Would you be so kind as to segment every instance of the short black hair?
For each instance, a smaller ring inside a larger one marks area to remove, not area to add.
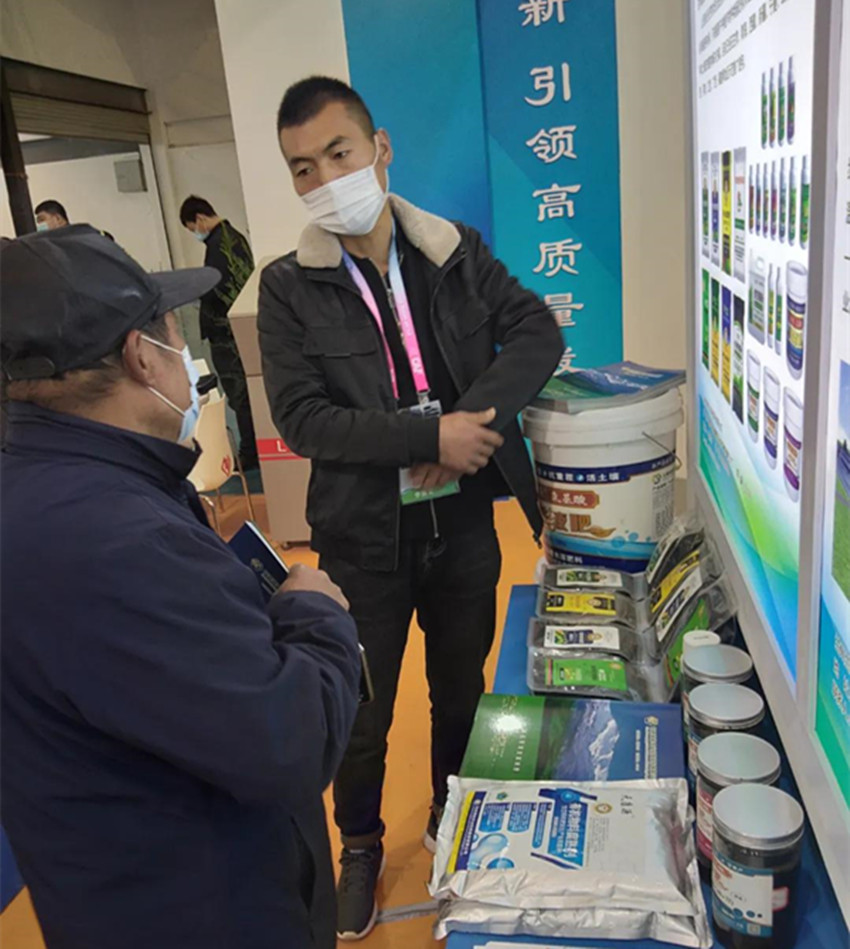
[[[181,222],[184,226],[190,223],[195,223],[199,214],[211,217],[216,216],[216,212],[210,203],[206,200],[195,195],[191,195],[184,200],[181,206],[179,214]]]
[[[335,102],[341,102],[370,138],[375,135],[375,126],[371,113],[360,95],[347,84],[337,79],[321,76],[314,76],[298,82],[288,88],[280,105],[277,118],[277,134],[283,129],[302,125],[317,115],[329,104]]]
[[[45,213],[60,216],[67,222],[70,220],[64,206],[59,202],[51,198],[40,203],[35,207],[34,212],[36,216],[41,213]]]

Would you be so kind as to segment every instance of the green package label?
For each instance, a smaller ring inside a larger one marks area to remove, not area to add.
[[[676,685],[679,681],[681,673],[681,661],[683,649],[684,638],[687,633],[696,629],[707,629],[710,616],[708,597],[702,596],[698,600],[676,639],[668,651],[664,659],[664,670],[667,683],[670,688]]]
[[[545,679],[546,685],[555,686],[593,687],[617,691],[627,691],[626,668],[624,663],[614,660],[576,659],[565,659],[551,658],[546,661]]]

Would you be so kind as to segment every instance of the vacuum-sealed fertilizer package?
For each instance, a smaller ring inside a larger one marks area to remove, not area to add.
[[[646,584],[651,587],[667,575],[674,566],[703,544],[705,537],[705,530],[694,514],[675,520],[660,539],[649,559],[645,571]]]
[[[575,911],[576,918],[592,912],[630,910],[661,916],[705,918],[685,780],[681,778],[615,782],[502,782],[450,777],[448,799],[439,830],[430,892],[437,899],[525,910]]]
[[[541,588],[538,592],[536,613],[540,618],[571,624],[578,622],[585,623],[620,623],[638,630],[646,628],[651,625],[645,601],[635,601],[624,593],[581,590],[552,590]]]
[[[634,574],[611,569],[600,569],[589,567],[568,567],[554,566],[545,568],[541,585],[548,590],[580,590],[584,592],[595,592],[624,593],[636,600],[646,597],[647,585],[643,574]]]
[[[706,585],[723,574],[722,563],[712,544],[707,540],[699,547],[689,553],[671,567],[661,580],[652,586],[649,592],[649,611],[654,620],[662,612],[686,579],[698,573],[699,581],[692,581],[699,586]]]
[[[533,618],[529,624],[527,643],[529,647],[554,650],[569,654],[577,651],[607,653],[625,660],[636,660],[640,652],[638,636],[626,626],[612,624],[598,625],[562,624]]]
[[[735,601],[730,587],[724,578],[705,584],[701,569],[697,568],[682,581],[657,617],[655,624],[655,632],[653,648],[658,650],[659,655],[665,654],[686,626],[690,629],[698,628],[716,630],[731,618],[735,611]],[[690,625],[695,610],[700,610],[705,621],[697,625]]]
[[[533,648],[528,649],[527,684],[533,693],[569,694],[594,698],[621,699],[644,699],[630,685],[628,664],[619,657],[591,649],[567,655],[560,649]]]
[[[649,939],[697,949],[709,949],[713,944],[705,910],[696,916],[677,916],[645,910],[633,910],[595,906],[582,909],[541,909],[505,907],[463,900],[449,900],[441,903],[435,934],[438,940],[453,932],[480,933],[496,936],[534,936],[543,938],[632,940]]]

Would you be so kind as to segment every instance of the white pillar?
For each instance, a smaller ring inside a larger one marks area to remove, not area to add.
[[[244,198],[255,259],[280,255],[294,249],[308,217],[293,188],[279,149],[276,131],[276,113],[285,90],[294,82],[317,73],[349,81],[341,0],[215,0],[228,92]]]

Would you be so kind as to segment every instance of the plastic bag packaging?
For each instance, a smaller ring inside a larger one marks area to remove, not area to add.
[[[575,590],[589,593],[594,592],[623,593],[636,600],[644,599],[647,593],[647,586],[643,573],[633,574],[611,569],[602,569],[583,567],[550,566],[545,569],[540,585],[551,591],[564,590]]]
[[[506,782],[450,777],[448,799],[439,830],[430,891],[435,898],[518,910],[572,912],[575,920],[599,921],[600,911],[640,911],[645,915],[688,917],[707,928],[691,827],[693,816],[687,804],[687,784],[682,778],[616,782]]]
[[[571,625],[577,624],[588,625],[618,623],[636,629],[647,629],[651,624],[646,601],[635,601],[625,593],[581,590],[553,590],[542,588],[538,591],[536,613],[539,618]]]
[[[596,906],[577,910],[546,910],[503,907],[463,900],[442,902],[434,935],[439,940],[454,931],[505,936],[519,935],[567,939],[595,939],[628,940],[651,939],[697,949],[709,949],[713,943],[705,916],[677,916],[643,910],[631,910]]]
[[[613,624],[594,624],[588,625],[567,623],[560,624],[535,618],[530,621],[527,639],[527,647],[558,651],[567,655],[579,652],[591,651],[619,657],[625,660],[635,660],[639,658],[640,644],[637,635],[629,627]]]
[[[660,615],[686,579],[698,571],[702,585],[706,585],[723,574],[723,566],[714,546],[708,539],[703,544],[693,550],[673,565],[663,578],[649,590],[649,614],[653,621]]]
[[[527,684],[532,693],[549,693],[602,699],[647,701],[638,684],[631,680],[631,665],[620,658],[603,652],[584,650],[567,655],[560,649],[529,648],[528,652],[527,673]]]
[[[645,579],[648,587],[652,587],[669,573],[672,568],[705,542],[705,529],[696,514],[691,513],[674,521],[661,538],[652,553],[645,569]]]
[[[658,701],[669,702],[674,698],[679,686],[684,639],[687,633],[694,630],[711,630],[726,634],[733,628],[729,621],[734,617],[736,609],[734,595],[727,581],[722,578],[692,599],[680,613],[671,632],[667,635],[663,654],[659,665],[663,672],[663,681]],[[721,634],[721,642],[728,641],[728,634],[726,641]]]
[[[697,568],[684,579],[657,618],[654,629],[654,642],[649,641],[659,656],[665,657],[683,632],[698,628],[712,630],[718,629],[729,620],[736,610],[734,596],[730,586],[724,577],[703,586],[701,568]]]

